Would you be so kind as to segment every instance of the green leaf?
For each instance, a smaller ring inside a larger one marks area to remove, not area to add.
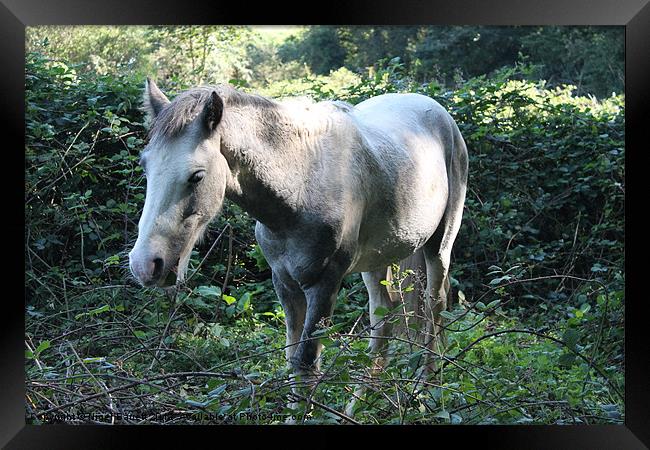
[[[490,281],[489,285],[494,286],[499,284],[503,281],[507,281],[511,279],[512,277],[508,275],[504,275],[504,276],[496,278]]]
[[[330,338],[326,336],[321,338],[320,338],[319,342],[325,347],[331,347],[335,346],[335,341]]]
[[[186,399],[186,403],[191,406],[203,408],[209,404],[209,402],[200,402],[188,399],[187,401]]]
[[[433,415],[434,418],[440,418],[445,420],[449,420],[450,418],[450,414],[449,412],[445,410],[442,410]]]
[[[568,328],[565,332],[562,339],[565,344],[570,348],[574,350],[579,339],[580,335],[576,330],[572,328]]]
[[[418,367],[421,362],[422,364],[424,350],[420,349],[409,356],[408,360],[408,364],[409,366],[412,370],[416,370]]]
[[[237,304],[237,307],[239,311],[246,311],[250,309],[250,306],[252,295],[250,292],[245,292],[240,298]]]
[[[212,335],[219,338],[223,330],[223,327],[219,324],[215,323],[210,327],[210,331]]]
[[[563,353],[559,358],[558,362],[560,366],[568,368],[572,366],[574,363],[576,359],[575,355],[571,353]]]
[[[110,310],[110,306],[107,304],[100,307],[90,310],[88,313],[90,316],[97,315]]]
[[[252,392],[252,387],[248,386],[244,388],[236,391],[235,391],[233,395],[236,396],[249,396]]]
[[[42,352],[50,347],[50,341],[48,340],[44,341],[42,341],[36,349],[35,352],[36,356],[39,356],[41,353]]]
[[[487,304],[485,308],[488,309],[496,308],[501,302],[500,298]]]
[[[251,249],[251,250],[246,253],[246,255],[255,260],[256,267],[261,271],[269,268],[268,262],[266,260],[258,244],[254,244]]]
[[[214,389],[208,393],[208,396],[214,398],[214,397],[218,397],[220,395],[225,391],[228,386],[227,384],[224,384]]]
[[[383,306],[378,306],[373,312],[373,314],[380,317],[384,317],[389,311],[389,309]]]
[[[92,363],[103,362],[105,361],[105,357],[86,357],[88,358],[84,358],[83,361],[85,363]]]
[[[503,271],[501,268],[495,265],[491,265],[488,269],[489,272],[488,275],[499,272],[500,273],[504,272]]]
[[[134,330],[133,333],[136,337],[140,339],[144,339],[146,338],[146,334],[144,331],[140,330]]]
[[[205,297],[212,297],[217,298],[222,294],[221,292],[221,288],[217,286],[200,286],[196,288],[195,292],[199,295]]]
[[[445,310],[444,310],[440,312],[440,316],[449,320],[455,320],[456,318],[456,317],[452,312]]]
[[[224,294],[222,294],[222,298],[226,303],[227,305],[231,305],[237,301],[238,300],[234,297]]]
[[[328,330],[329,334],[337,333],[338,332],[345,327],[345,323],[336,323],[329,327]]]

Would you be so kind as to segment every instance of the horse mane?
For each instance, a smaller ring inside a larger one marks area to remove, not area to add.
[[[172,137],[177,136],[182,130],[202,112],[205,104],[214,90],[224,100],[224,108],[235,107],[251,107],[272,113],[279,105],[274,101],[256,94],[249,94],[238,91],[227,85],[205,85],[189,89],[176,96],[153,120],[150,126],[149,133],[150,139],[157,136]]]
[[[206,85],[189,89],[179,94],[154,118],[149,130],[149,139],[172,138],[179,136],[186,126],[201,114],[212,92],[216,91],[224,103],[224,117],[221,121],[230,123],[229,130],[236,141],[254,139],[267,143],[272,147],[288,149],[293,148],[297,145],[318,146],[319,137],[324,133],[330,133],[336,113],[349,117],[355,106],[342,101],[329,101],[317,102],[307,97],[290,97],[277,101],[255,94],[243,93],[228,85]],[[242,127],[244,123],[254,124],[251,129],[245,131]],[[233,116],[235,121],[228,121]],[[255,145],[244,145],[249,148]]]

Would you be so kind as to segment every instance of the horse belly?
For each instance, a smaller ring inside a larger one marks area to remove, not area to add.
[[[401,216],[401,220],[389,221],[379,225],[364,227],[363,233],[357,253],[349,272],[364,272],[382,269],[411,255],[426,243],[436,230],[444,213],[444,207],[446,203],[442,201],[430,203],[427,207],[413,209],[410,214]]]
[[[368,272],[377,270],[381,270],[413,254],[418,249],[411,244],[403,242],[386,244],[381,247],[370,248],[360,253],[358,258],[347,273],[362,272]]]

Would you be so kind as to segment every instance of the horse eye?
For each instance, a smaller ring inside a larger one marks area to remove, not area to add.
[[[205,175],[205,171],[203,170],[199,170],[192,175],[188,181],[189,181],[189,183],[195,184],[199,182],[203,179]]]

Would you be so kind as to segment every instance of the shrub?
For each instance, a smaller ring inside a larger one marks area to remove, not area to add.
[[[309,422],[335,422],[349,397],[345,384],[363,381],[374,388],[357,412],[359,420],[372,423],[529,423],[622,422],[624,273],[624,101],[619,95],[602,100],[574,96],[572,86],[547,89],[544,84],[524,81],[525,67],[501,71],[491,78],[478,77],[449,92],[434,82],[421,84],[408,77],[401,62],[394,58],[364,77],[344,72],[281,86],[283,90],[354,103],[385,92],[420,92],[436,98],[455,117],[470,151],[470,178],[463,223],[453,251],[452,276],[460,303],[446,314],[450,338],[438,382],[416,391],[413,374],[420,354],[410,343],[396,342],[394,363],[373,383],[363,374],[368,362],[365,294],[358,275],[345,278],[331,327],[322,331],[327,374],[315,395],[322,408],[302,411]],[[26,361],[28,417],[38,423],[42,412],[71,405],[63,411],[103,410],[108,387],[124,394],[110,399],[152,423],[203,423],[196,413],[286,413],[287,373],[283,352],[283,314],[272,289],[269,269],[254,242],[251,219],[236,205],[226,204],[223,215],[213,223],[204,244],[191,257],[190,274],[199,269],[186,288],[172,296],[134,286],[123,268],[145,195],[142,171],[136,163],[146,135],[138,105],[143,79],[129,75],[100,75],[30,52],[26,62]],[[159,417],[172,410],[186,411],[187,416]]]

